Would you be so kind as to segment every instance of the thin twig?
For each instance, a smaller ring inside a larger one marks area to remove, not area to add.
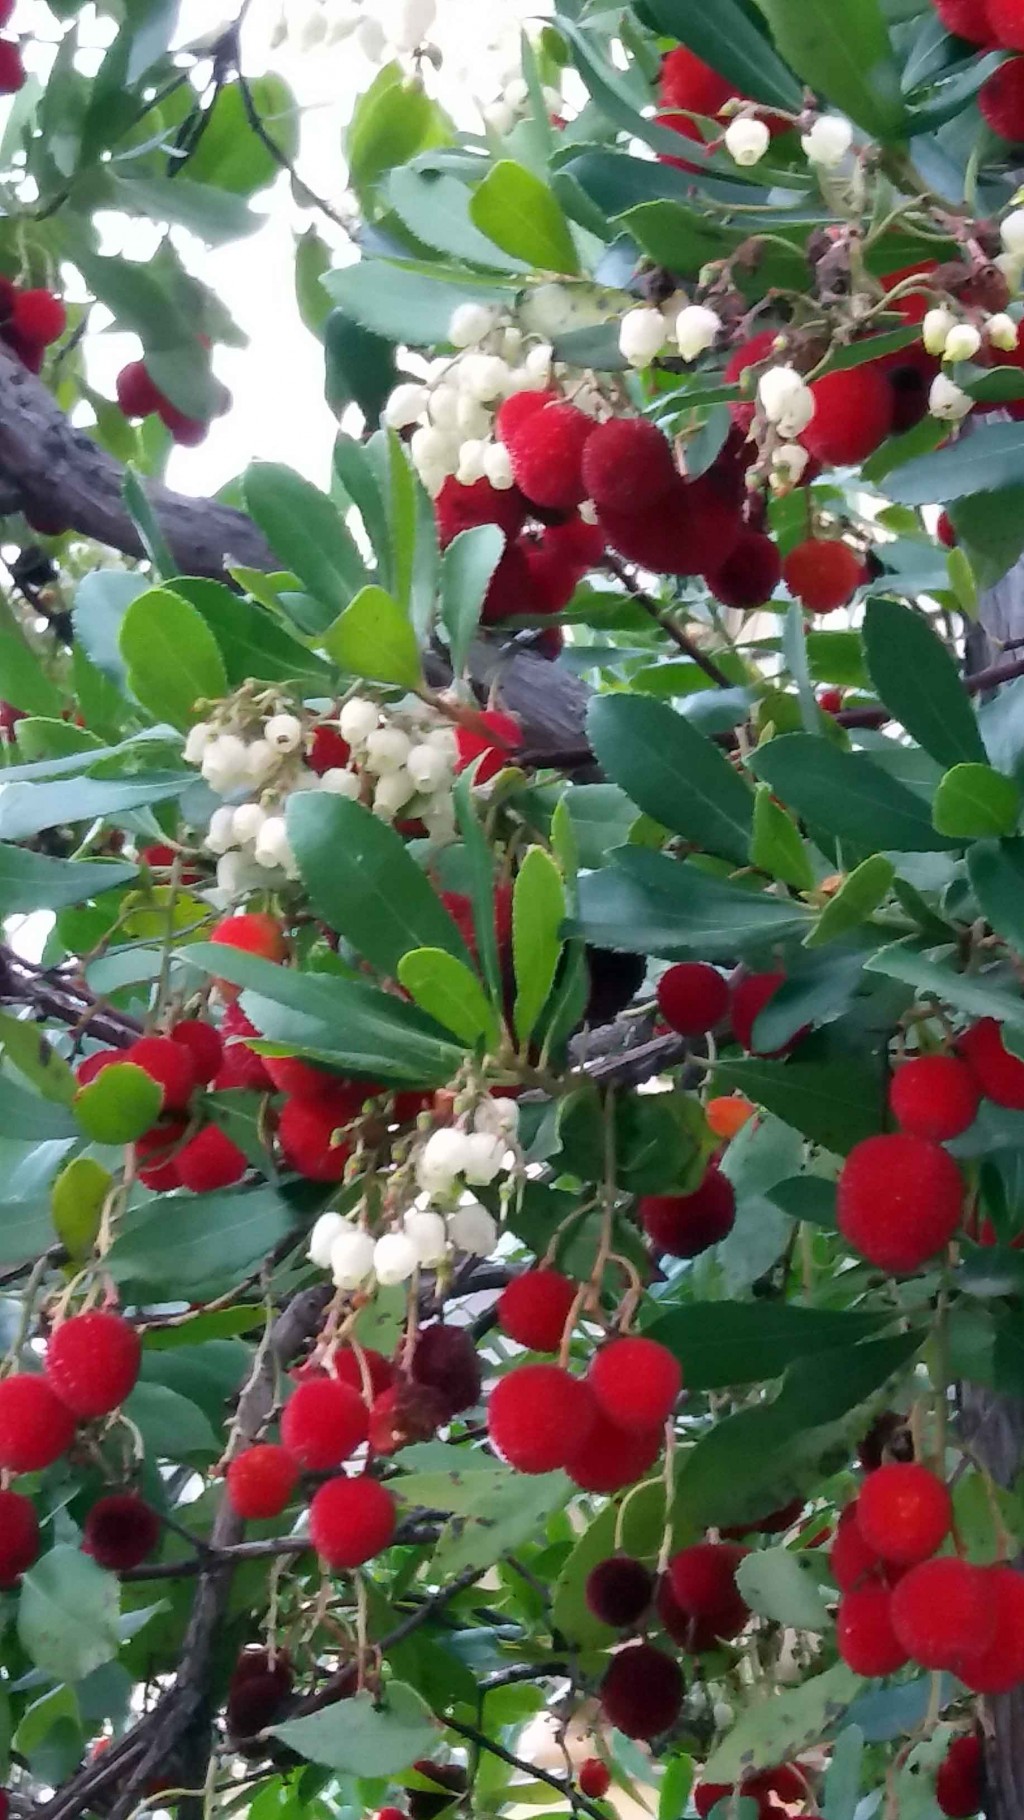
[[[627,567],[616,556],[606,552],[604,564],[625,588],[637,605],[650,616],[685,655],[691,660],[720,688],[733,688],[733,684],[714,659],[708,656],[675,621],[670,611],[662,606],[640,586]]]

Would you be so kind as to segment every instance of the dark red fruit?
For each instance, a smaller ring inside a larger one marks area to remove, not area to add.
[[[669,1350],[658,1342],[638,1335],[612,1340],[596,1354],[589,1367],[587,1380],[599,1407],[613,1424],[628,1431],[648,1433],[671,1416],[682,1386],[682,1373],[678,1361]]]
[[[84,1523],[82,1548],[102,1566],[113,1571],[127,1571],[139,1565],[153,1553],[159,1540],[161,1526],[159,1517],[152,1507],[134,1493],[111,1494],[99,1500],[89,1510]]]
[[[479,1403],[481,1391],[481,1368],[472,1334],[466,1329],[435,1322],[419,1330],[411,1365],[411,1375],[416,1382],[437,1392],[441,1396],[448,1419]]]
[[[732,983],[730,999],[730,1020],[736,1040],[750,1053],[772,1058],[786,1054],[796,1037],[779,1049],[768,1051],[754,1047],[753,1032],[758,1018],[785,982],[785,972],[741,973]]]
[[[891,1079],[889,1093],[890,1108],[900,1128],[912,1135],[940,1142],[951,1140],[969,1128],[975,1120],[980,1100],[979,1088],[970,1067],[955,1056],[937,1054],[913,1059],[901,1064]]]
[[[42,1375],[15,1373],[0,1382],[0,1467],[15,1473],[35,1471],[50,1465],[68,1449],[74,1437],[75,1418]]]
[[[715,1165],[710,1165],[697,1189],[689,1195],[667,1195],[643,1197],[638,1203],[638,1211],[644,1231],[658,1249],[673,1257],[694,1258],[725,1238],[734,1226],[736,1207],[735,1192],[731,1183]]]
[[[654,1576],[642,1563],[627,1556],[612,1556],[597,1564],[588,1575],[585,1588],[585,1597],[588,1608],[600,1621],[617,1629],[625,1629],[637,1623],[649,1609],[654,1591]]]
[[[169,1033],[170,1040],[183,1048],[190,1059],[196,1082],[206,1085],[212,1081],[220,1068],[223,1056],[223,1043],[219,1032],[210,1025],[199,1019],[184,1019],[175,1024]]]
[[[402,1378],[376,1396],[371,1404],[369,1414],[368,1444],[371,1451],[388,1457],[407,1445],[431,1439],[449,1418],[445,1398],[430,1386],[419,1384],[410,1379]]]
[[[783,578],[790,591],[808,611],[824,615],[848,604],[865,577],[864,565],[860,557],[847,544],[835,539],[809,538],[791,550],[783,562]]]
[[[509,545],[520,532],[527,514],[527,503],[518,488],[494,489],[488,480],[481,479],[467,487],[449,477],[434,503],[439,540],[443,550],[462,531],[483,524],[495,523],[504,531]]]
[[[9,1489],[2,1489],[0,1493],[0,1587],[11,1587],[36,1559],[39,1552],[39,1525],[35,1507],[29,1499]]]
[[[20,45],[10,40],[0,40],[0,94],[14,94],[24,86],[26,74]]]
[[[497,1303],[498,1326],[510,1338],[531,1350],[553,1352],[559,1349],[566,1323],[577,1293],[577,1285],[553,1269],[538,1267],[513,1280],[503,1291]]]
[[[79,1419],[94,1419],[110,1413],[126,1399],[138,1379],[142,1353],[140,1333],[120,1315],[107,1310],[91,1310],[62,1321],[54,1330],[47,1347],[43,1368],[49,1383],[65,1405]]]
[[[653,424],[642,418],[612,417],[592,430],[585,443],[582,471],[586,492],[598,508],[625,514],[648,510],[668,494],[678,476],[670,444],[662,432]]]
[[[231,1676],[225,1711],[227,1729],[234,1743],[255,1737],[278,1718],[292,1690],[294,1678],[286,1653],[278,1651],[272,1659],[267,1649],[250,1647],[243,1651]],[[266,1747],[261,1745],[257,1748],[262,1755]]]
[[[598,1758],[590,1758],[583,1761],[579,1768],[577,1780],[580,1791],[583,1795],[591,1799],[601,1799],[607,1792],[611,1783],[611,1774],[606,1764]]]
[[[229,1463],[226,1475],[228,1496],[235,1513],[244,1519],[263,1519],[277,1516],[286,1508],[297,1482],[298,1473],[294,1456],[284,1447],[269,1442],[248,1447]]]
[[[682,1613],[696,1619],[711,1618],[731,1608],[741,1600],[745,1617],[750,1614],[738,1591],[736,1580],[737,1569],[749,1550],[734,1543],[705,1543],[689,1546],[673,1556],[668,1565],[668,1576],[674,1600]]]
[[[58,340],[65,331],[67,324],[67,312],[62,301],[45,288],[19,291],[15,298],[12,318],[15,328],[29,340],[46,347]]]
[[[892,1592],[892,1626],[905,1652],[921,1667],[969,1676],[973,1663],[983,1661],[995,1636],[996,1614],[988,1572],[951,1555],[928,1560],[912,1568]]]
[[[983,1754],[980,1739],[974,1734],[953,1739],[937,1774],[935,1794],[938,1806],[948,1820],[969,1820],[980,1811],[984,1798]]]
[[[533,412],[505,435],[516,485],[537,506],[570,511],[587,497],[587,487],[583,475],[583,455],[587,442],[597,427],[594,419],[570,403],[558,402]]]
[[[343,769],[347,767],[351,756],[351,749],[337,728],[329,725],[320,725],[314,729],[306,762],[311,770],[320,776],[332,769]]]
[[[958,1167],[948,1153],[929,1140],[902,1134],[872,1136],[856,1145],[846,1159],[839,1178],[837,1207],[839,1229],[855,1250],[880,1269],[897,1274],[911,1273],[944,1250],[960,1224],[965,1187]]]
[[[895,1463],[882,1466],[865,1478],[857,1504],[857,1523],[865,1542],[884,1560],[907,1566],[923,1561],[935,1553],[948,1533],[952,1522],[952,1502],[946,1485],[924,1466],[914,1463]]]
[[[579,1488],[595,1493],[608,1495],[635,1483],[649,1472],[659,1458],[665,1440],[662,1426],[646,1430],[627,1430],[616,1425],[598,1408],[593,1423],[571,1442],[564,1464],[566,1472]]]
[[[522,745],[522,726],[517,718],[499,709],[489,709],[477,715],[474,725],[459,725],[456,730],[457,752],[456,771],[460,772],[480,760],[474,776],[478,785],[487,782],[506,766],[515,764],[516,749]]]
[[[241,1179],[248,1167],[248,1161],[241,1149],[218,1127],[209,1125],[197,1133],[177,1154],[176,1163],[181,1185],[193,1192],[210,1192],[233,1185]]]
[[[704,963],[680,963],[669,968],[659,980],[656,995],[660,1014],[672,1029],[683,1035],[694,1036],[705,1034],[722,1021],[729,1006],[729,985],[727,980],[716,968]]]
[[[277,1134],[284,1158],[288,1166],[307,1179],[319,1181],[341,1181],[352,1147],[342,1129],[350,1122],[352,1115],[350,1100],[340,1104],[331,1097],[320,1099],[294,1098],[287,1101],[281,1112]]]
[[[1005,1047],[999,1023],[993,1018],[987,1016],[966,1031],[960,1040],[959,1048],[984,1096],[1007,1109],[1024,1110],[1024,1062]]]
[[[533,1474],[548,1472],[563,1467],[574,1444],[578,1444],[595,1419],[596,1409],[589,1386],[554,1364],[536,1364],[516,1367],[496,1384],[487,1403],[487,1422],[490,1439],[497,1452],[518,1471]]]
[[[855,368],[841,369],[813,382],[811,388],[815,401],[815,413],[800,439],[813,457],[829,465],[856,465],[868,457],[891,432],[893,417],[892,393],[884,375],[874,363],[865,363]]]
[[[680,1712],[684,1689],[682,1673],[675,1660],[651,1644],[636,1642],[619,1651],[612,1659],[600,1687],[600,1700],[607,1720],[628,1737],[647,1740],[655,1738],[674,1724]]]
[[[868,1581],[863,1586],[845,1593],[840,1601],[836,1620],[838,1649],[842,1658],[856,1673],[870,1677],[889,1675],[905,1665],[909,1653],[894,1630],[892,1604],[893,1596],[888,1587],[878,1581]]]
[[[140,419],[157,412],[162,397],[141,359],[127,364],[117,376],[116,385],[117,402],[123,414],[130,419]]]
[[[1016,143],[1024,139],[1024,56],[1015,56],[1008,59],[983,82],[977,96],[978,104],[983,117],[994,132],[1007,141]]]
[[[782,577],[782,559],[778,547],[771,537],[762,532],[744,528],[740,532],[731,553],[721,562],[705,571],[710,590],[723,605],[740,610],[749,610],[762,605],[773,595]]]
[[[180,1115],[172,1115],[153,1126],[136,1141],[136,1156],[139,1178],[144,1185],[154,1192],[167,1192],[182,1185],[176,1161],[179,1147],[188,1126],[188,1120]]]
[[[326,1565],[335,1570],[356,1568],[379,1553],[391,1542],[396,1522],[396,1507],[391,1493],[375,1480],[364,1475],[354,1479],[336,1478],[319,1487],[311,1502],[309,1512],[310,1537]]]
[[[162,1088],[161,1111],[181,1111],[186,1108],[196,1085],[197,1077],[188,1048],[166,1036],[153,1035],[140,1038],[123,1053],[122,1059],[142,1069]]]
[[[348,1458],[367,1439],[368,1425],[367,1408],[360,1394],[350,1386],[325,1377],[308,1379],[297,1386],[283,1411],[280,1426],[283,1447],[297,1464],[305,1470],[321,1471],[335,1467]]]

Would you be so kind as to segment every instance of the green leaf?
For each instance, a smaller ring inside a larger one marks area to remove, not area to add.
[[[893,886],[896,871],[893,864],[885,855],[877,854],[865,860],[848,875],[837,893],[824,907],[814,928],[805,938],[805,947],[818,947],[848,934],[871,916],[885,900]]]
[[[379,1705],[367,1691],[336,1703],[319,1712],[271,1728],[272,1734],[306,1760],[357,1776],[394,1776],[431,1751],[439,1732],[428,1706],[410,1685],[390,1681]]]
[[[841,16],[830,0],[757,0],[768,21],[776,48],[795,73],[808,85],[874,137],[884,141],[902,136],[905,119],[898,71],[879,0],[844,0]]]
[[[325,358],[325,394],[328,405],[339,417],[346,403],[354,402],[362,412],[368,423],[376,423],[397,378],[393,347],[390,341],[369,331],[358,322],[351,320],[341,309],[335,308],[329,312],[324,328]],[[328,273],[322,282],[326,294]]]
[[[192,180],[240,195],[250,195],[273,182],[280,172],[280,162],[253,126],[240,80],[220,83],[197,142],[190,151],[187,168]],[[245,79],[251,103],[263,134],[272,141],[283,159],[293,158],[298,148],[299,109],[293,92],[279,74],[270,73]]]
[[[534,1030],[552,988],[562,950],[561,929],[566,913],[565,895],[561,877],[555,862],[544,849],[534,846],[525,855],[516,879],[513,898],[512,937],[516,992],[514,1019],[519,1044],[525,1044]]]
[[[473,224],[499,248],[538,271],[578,275],[580,267],[571,229],[551,190],[531,170],[509,159],[503,159],[494,165],[472,195],[469,212]]]
[[[542,1533],[546,1518],[567,1504],[574,1490],[565,1474],[560,1472],[526,1476],[507,1471],[499,1478],[488,1472],[489,1485],[483,1486],[470,1511],[447,1526],[434,1550],[431,1561],[442,1582],[466,1570],[487,1568]]]
[[[958,546],[948,552],[947,561],[951,584],[956,588],[961,605],[970,618],[978,618],[978,590],[995,585],[1013,566],[1024,549],[1024,484],[964,498],[955,504],[950,514],[958,539]]]
[[[907,852],[932,851],[957,845],[934,831],[926,803],[863,753],[842,752],[828,740],[801,732],[774,737],[756,750],[748,762],[754,772],[803,819],[872,853],[884,850]]]
[[[1009,840],[979,842],[967,851],[968,874],[983,915],[997,933],[1005,938],[1019,952],[1024,946],[1024,838]]]
[[[135,864],[117,862],[92,862],[60,860],[41,853],[0,843],[0,917],[46,909],[58,909],[78,904],[131,881],[139,875]]]
[[[715,1083],[726,1089],[737,1089],[815,1142],[834,1152],[845,1155],[858,1141],[879,1131],[882,1121],[883,1092],[880,1070],[853,1058],[834,1061],[802,1062],[776,1062],[758,1059],[720,1062],[715,1069]]]
[[[176,1297],[198,1300],[221,1294],[240,1281],[291,1232],[291,1219],[287,1205],[271,1187],[261,1186],[186,1197],[174,1204],[174,1221],[168,1219],[168,1204],[160,1198],[128,1212],[104,1261],[112,1276],[130,1295],[130,1300],[165,1299],[170,1286]]]
[[[144,553],[150,562],[155,576],[160,580],[166,580],[174,571],[175,565],[161,527],[140,476],[130,463],[125,470],[122,488],[124,502],[140,539]],[[178,388],[170,383],[170,373],[176,374],[177,355],[173,352],[167,355],[161,349],[149,355],[149,368],[155,383],[165,385],[166,393],[179,408],[184,408]]]
[[[18,1637],[30,1660],[39,1670],[61,1682],[78,1681],[116,1656],[121,1642],[119,1624],[120,1587],[115,1577],[77,1548],[62,1543],[40,1558],[23,1576],[18,1611]]]
[[[136,174],[129,176],[111,176],[110,206],[129,215],[137,215],[185,228],[212,247],[243,237],[259,228],[262,219],[250,210],[244,198],[213,185],[200,183],[193,178]],[[159,386],[160,379],[154,370],[153,378]]]
[[[223,660],[215,638],[199,612],[180,595],[165,588],[148,590],[129,605],[122,621],[119,636],[119,649],[128,669],[130,687],[140,702],[159,720],[165,720],[183,730],[200,718],[200,703],[222,698],[228,690]]]
[[[971,704],[951,655],[924,618],[910,608],[893,600],[873,599],[867,603],[864,627],[865,650],[870,677],[881,701],[912,738],[943,765],[954,766],[964,762],[986,763],[986,752]]]
[[[444,552],[441,561],[440,587],[441,595],[441,620],[447,634],[453,670],[458,677],[464,672],[470,647],[477,630],[487,589],[505,547],[505,535],[497,525],[480,525],[459,533]]]
[[[147,1458],[182,1461],[197,1455],[216,1457],[221,1450],[221,1443],[207,1418],[195,1403],[168,1386],[160,1383],[139,1382],[123,1403],[123,1411],[138,1429],[143,1438]]]
[[[413,949],[440,948],[465,965],[469,958],[458,929],[435,890],[395,831],[361,804],[327,793],[297,792],[288,801],[287,821],[289,836],[313,909],[383,975],[396,978],[400,960]]]
[[[740,1563],[736,1577],[739,1590],[752,1610],[766,1619],[798,1630],[821,1633],[827,1630],[830,1624],[828,1609],[808,1553],[792,1552],[784,1547],[778,1546],[750,1553]]]
[[[28,1143],[65,1139],[76,1135],[76,1126],[68,1109],[36,1094],[28,1092],[7,1078],[0,1077],[0,1136]]]
[[[317,601],[330,610],[331,619],[366,584],[366,571],[355,543],[330,499],[293,471],[276,463],[261,462],[252,464],[246,472],[243,485],[247,508],[282,563],[292,570]]]
[[[716,1390],[775,1378],[797,1360],[833,1351],[842,1352],[874,1334],[888,1319],[884,1311],[818,1309],[783,1303],[695,1302],[669,1310],[643,1329],[646,1337],[658,1340],[681,1362],[685,1386],[692,1391]]]
[[[422,667],[415,631],[399,603],[377,585],[368,585],[360,589],[350,604],[323,634],[320,642],[342,669],[358,677],[415,690],[422,684]]]
[[[588,732],[596,757],[604,770],[651,818],[697,845],[743,865],[748,862],[753,816],[753,794],[720,750],[665,704],[644,696],[611,694],[594,698],[588,714]]]
[[[474,937],[482,975],[492,999],[498,1003],[502,993],[501,967],[496,929],[494,859],[481,825],[473,795],[472,774],[470,770],[456,778],[453,791],[454,806],[465,857],[468,893],[471,899]]]
[[[477,977],[464,963],[442,949],[425,947],[407,953],[398,965],[398,980],[419,1007],[469,1046],[482,1041],[487,1051],[494,1052],[500,1041],[500,1022]]]
[[[447,135],[443,113],[426,94],[419,76],[408,75],[396,61],[382,67],[367,90],[358,99],[346,136],[345,146],[351,185],[359,194],[380,180],[386,171],[409,162],[418,151],[444,142]]]
[[[1017,825],[1022,805],[1020,788],[1014,779],[995,770],[986,763],[964,763],[954,765],[940,781],[933,804],[933,822],[940,833],[960,840],[1010,835]]]
[[[446,342],[453,310],[464,301],[477,300],[494,305],[510,299],[507,285],[471,279],[461,273],[447,280],[378,259],[365,259],[328,273],[323,281],[330,297],[355,323],[390,342],[404,342],[416,347],[435,347]]]
[[[822,1820],[854,1820],[860,1796],[865,1735],[857,1724],[848,1724],[835,1740],[829,1765],[825,1778],[822,1802]]]
[[[0,1011],[0,1045],[7,1060],[47,1099],[59,1105],[71,1105],[76,1085],[74,1073],[67,1061],[57,1052],[34,1021],[16,1017],[9,1012]]]
[[[533,268],[526,262],[506,255],[473,224],[470,213],[471,190],[457,178],[433,169],[417,169],[406,166],[392,171],[388,185],[388,200],[392,209],[422,243],[456,261],[504,272],[527,273]]]
[[[175,578],[172,588],[199,612],[217,642],[225,666],[228,688],[233,689],[251,679],[269,683],[294,683],[314,694],[329,695],[336,681],[331,665],[291,636],[284,626],[255,601],[243,597],[220,582],[202,578]]]
[[[54,1243],[54,1232],[49,1207],[45,1201],[28,1203],[16,1201],[0,1202],[0,1263],[11,1265],[37,1258]]]
[[[921,950],[914,941],[895,943],[864,959],[865,969],[901,981],[923,994],[935,997],[954,1007],[978,1017],[990,1016],[1024,1031],[1024,1003],[1018,993],[987,982],[983,976],[961,973],[952,950],[940,960]]]
[[[716,0],[713,8],[696,5],[690,0],[645,0],[645,10],[659,32],[681,41],[746,96],[798,112],[802,104],[802,88],[738,0]]]
[[[63,696],[49,678],[37,655],[16,630],[4,628],[0,630],[0,697],[26,713],[51,717],[60,715],[63,705]]]
[[[813,914],[803,906],[715,878],[693,865],[631,847],[613,850],[614,864],[599,872],[583,875],[579,881],[579,926],[586,939],[596,945],[672,960],[688,958],[728,961],[748,948],[758,949],[777,939],[806,934]]]
[[[79,1156],[68,1162],[54,1183],[51,1194],[53,1224],[57,1235],[72,1258],[81,1262],[89,1256],[100,1228],[102,1209],[112,1186],[112,1177],[100,1163],[91,1157]]]
[[[179,797],[194,781],[194,773],[158,773],[141,782],[124,782],[117,779],[81,778],[49,782],[9,784],[0,798],[0,837],[11,840],[24,840],[48,828],[99,818],[113,818],[128,811]]]
[[[788,1761],[817,1742],[839,1720],[863,1686],[861,1679],[841,1661],[795,1688],[769,1693],[741,1714],[727,1736],[704,1765],[703,1776],[707,1781],[734,1781],[747,1772]]]
[[[1004,487],[1019,484],[1024,462],[1024,422],[982,424],[969,437],[908,463],[894,472],[887,480],[885,491],[892,499],[909,505],[946,504],[972,495],[996,493]]]
[[[813,891],[816,881],[808,852],[798,829],[790,817],[774,800],[769,785],[759,784],[756,788],[750,855],[750,862],[760,870],[802,892]]]
[[[127,1060],[107,1067],[90,1083],[75,1094],[74,1116],[84,1132],[96,1142],[115,1145],[134,1141],[154,1124],[159,1114],[163,1097],[163,1089],[146,1071]]]

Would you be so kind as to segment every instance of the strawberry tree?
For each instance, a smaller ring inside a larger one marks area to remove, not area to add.
[[[247,8],[198,46],[177,41],[173,5],[48,6],[46,34],[0,0],[0,88],[14,97],[0,152],[0,496],[9,587],[1,624],[0,949],[2,1800],[0,1817],[378,1813],[383,1820],[644,1810],[714,1820],[1017,1820],[1024,1809],[1024,1355],[1021,1176],[1024,1153],[1024,564],[1024,206],[1024,4],[999,0],[639,0],[614,11],[574,3],[521,39],[519,67],[456,121],[437,100],[445,21],[423,0],[350,17],[325,5],[302,29],[313,48],[346,35],[379,63],[346,128],[349,197],[307,161],[291,90],[249,66]],[[215,363],[239,334],[180,230],[219,244],[253,228],[252,198],[281,178],[271,206],[316,213],[297,243],[295,284],[341,426],[323,485],[258,461],[217,501],[171,491],[164,464],[231,407]],[[139,343],[107,395],[92,380],[95,339],[111,322]],[[111,213],[156,225],[148,260],[106,251]]]

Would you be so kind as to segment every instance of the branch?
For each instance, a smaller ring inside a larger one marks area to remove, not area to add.
[[[710,657],[678,626],[669,610],[663,607],[639,585],[627,567],[611,553],[606,553],[603,564],[620,582],[638,605],[654,620],[683,653],[699,667],[717,687],[730,688],[734,685],[715,660]]]
[[[90,1034],[116,1047],[128,1047],[143,1031],[143,1025],[130,1015],[103,1004],[80,979],[57,967],[47,968],[27,961],[6,944],[0,944],[0,1005],[30,1005],[38,1015],[75,1029],[87,1027]]]
[[[570,1782],[516,1756],[504,1746],[490,1739],[476,1727],[447,1717],[445,1724],[479,1749],[484,1750],[532,1779],[538,1780],[555,1790],[573,1809],[591,1815],[593,1820],[607,1820],[607,1811],[586,1797]]]

